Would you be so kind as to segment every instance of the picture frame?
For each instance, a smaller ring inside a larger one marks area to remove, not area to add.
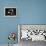
[[[4,7],[4,16],[7,17],[16,17],[17,15],[17,8],[15,7]]]
[[[46,41],[46,24],[20,24],[18,25],[18,37],[19,39],[18,40],[19,42],[24,39],[21,39],[21,36],[23,36],[23,35],[21,35],[22,33],[21,32],[22,30],[27,31],[28,30],[29,32],[28,32],[28,35],[29,35],[29,33],[33,32],[33,34],[30,34],[32,38],[32,41]],[[37,31],[36,33],[34,31]],[[31,39],[31,38],[28,38],[28,39]],[[37,36],[36,38],[35,36]],[[30,31],[32,31],[30,32]],[[33,36],[33,37],[32,37]],[[39,37],[39,38],[38,38]],[[25,38],[24,38],[25,39]],[[33,38],[34,38],[34,39]],[[42,38],[42,39],[41,39]],[[37,39],[37,40],[36,40]]]

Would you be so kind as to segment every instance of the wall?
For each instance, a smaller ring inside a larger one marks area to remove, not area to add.
[[[20,19],[22,25],[23,24],[46,24],[46,20],[45,22],[46,18],[46,0],[25,0],[21,1],[21,5],[20,3],[21,7],[20,5],[21,9],[21,21]]]
[[[14,0],[15,1],[11,0],[0,0],[0,44],[7,44],[9,42],[8,38],[8,34],[11,32],[16,32],[16,36],[18,34],[17,31],[18,33],[17,29],[17,25],[19,22],[19,18],[17,14],[17,17],[5,17],[4,14],[4,8],[7,7],[17,7],[17,4],[15,3],[18,3]],[[17,39],[19,38],[17,38],[15,42],[18,43]],[[19,8],[17,8],[17,9],[18,9]]]
[[[7,37],[9,33],[10,32],[12,31],[13,32],[18,32],[17,29],[17,24],[46,24],[46,0],[0,0],[0,45],[1,43],[5,44],[6,43],[7,45],[8,41]],[[8,6],[13,7],[17,7],[18,11],[17,9],[17,17],[4,17],[4,7],[10,7]],[[16,41],[17,43],[17,40]]]

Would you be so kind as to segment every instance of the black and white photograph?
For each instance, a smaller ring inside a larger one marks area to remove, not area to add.
[[[5,16],[16,16],[16,8],[12,7],[14,8],[11,7],[7,7],[9,8],[5,8]]]

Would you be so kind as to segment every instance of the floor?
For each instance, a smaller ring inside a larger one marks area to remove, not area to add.
[[[8,46],[8,44],[0,44],[0,46]],[[18,44],[13,44],[15,45],[9,45],[12,46],[18,46]]]
[[[46,46],[46,42],[44,41],[33,41],[29,40],[27,41],[21,40],[20,45],[21,46]]]
[[[21,40],[19,44],[15,44],[12,46],[46,46],[46,42],[44,41],[35,41],[27,40],[29,41]],[[0,44],[0,46],[9,46],[6,44]],[[11,45],[10,44],[10,46],[11,46]]]

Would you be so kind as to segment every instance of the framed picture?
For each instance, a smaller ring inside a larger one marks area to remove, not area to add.
[[[27,40],[36,41],[46,41],[46,25],[44,24],[38,25],[40,24],[34,24],[36,25],[32,24],[21,24],[19,25],[18,26],[18,32],[19,36],[18,34],[19,41],[23,40]]]
[[[16,17],[16,7],[5,7],[4,10],[4,16],[9,17]]]

